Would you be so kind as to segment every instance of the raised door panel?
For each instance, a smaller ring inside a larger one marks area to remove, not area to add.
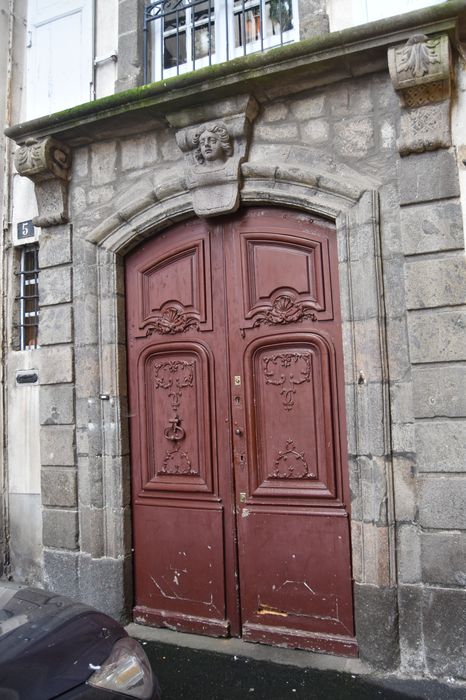
[[[141,426],[142,432],[141,496],[145,494],[152,496],[158,491],[174,491],[183,496],[190,492],[212,492],[213,486],[212,456],[215,452],[215,427],[212,415],[214,407],[211,403],[211,359],[207,350],[199,344],[182,342],[152,346],[140,358],[140,412],[147,418]]]
[[[138,314],[137,335],[174,335],[192,330],[205,331],[212,330],[212,307],[210,265],[210,248],[208,235],[204,233],[198,240],[190,240],[178,245],[174,244],[162,253],[156,262],[142,260],[137,270],[137,280],[139,301],[138,306]]]
[[[190,507],[179,509],[169,505],[159,504],[156,508],[149,506],[140,506],[135,525],[135,540],[137,544],[135,559],[137,576],[135,580],[136,606],[134,612],[134,620],[143,624],[151,624],[217,636],[227,636],[230,624],[226,619],[225,599],[223,509],[217,505],[208,508]]]
[[[339,453],[338,425],[334,423],[333,417],[336,406],[335,385],[335,364],[332,347],[326,338],[314,332],[307,334],[283,334],[252,343],[245,351],[245,370],[250,442],[249,472],[251,497],[282,499],[297,498],[328,505],[341,505],[341,490],[337,472]]]
[[[334,515],[315,513],[308,509],[299,509],[292,513],[263,507],[246,510],[247,517],[242,516],[239,537],[239,549],[241,580],[241,601],[244,638],[256,642],[274,643],[348,655],[357,655],[357,649],[353,636],[352,599],[348,520],[345,513]]]
[[[282,325],[295,322],[326,320],[333,318],[333,302],[330,282],[328,242],[325,236],[320,238],[291,235],[289,229],[276,223],[265,225],[266,230],[262,231],[261,220],[257,218],[253,222],[259,224],[259,230],[253,232],[245,230],[240,239],[241,271],[241,285],[243,292],[243,312],[242,331],[264,325]]]

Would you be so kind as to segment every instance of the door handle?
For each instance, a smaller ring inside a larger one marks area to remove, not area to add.
[[[238,426],[235,430],[235,434],[238,436],[242,436],[243,434],[243,429],[239,427]]]

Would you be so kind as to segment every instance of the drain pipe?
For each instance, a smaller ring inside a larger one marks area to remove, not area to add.
[[[8,13],[8,33],[6,69],[4,113],[0,116],[2,127],[0,137],[2,141],[2,148],[4,155],[4,165],[2,187],[1,218],[0,267],[1,278],[0,283],[1,313],[0,326],[0,379],[2,387],[0,395],[0,410],[1,432],[0,437],[1,457],[0,473],[1,489],[1,502],[3,533],[2,571],[0,573],[8,579],[11,573],[9,546],[10,537],[9,522],[9,513],[7,455],[6,402],[5,360],[7,352],[7,341],[8,335],[5,323],[9,317],[7,303],[8,264],[6,253],[10,233],[11,215],[12,159],[13,155],[11,142],[3,135],[3,130],[6,125],[11,125],[13,109],[13,46],[15,15],[15,0],[8,0],[8,9],[2,8],[3,12]]]

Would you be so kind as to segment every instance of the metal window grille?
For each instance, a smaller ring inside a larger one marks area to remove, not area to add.
[[[19,302],[19,345],[21,350],[36,348],[38,344],[39,308],[39,289],[38,244],[24,246],[21,252],[19,276],[20,287]]]
[[[240,56],[289,43],[297,39],[297,0],[156,0],[145,7],[144,20],[144,48],[145,56],[144,81],[161,79]]]

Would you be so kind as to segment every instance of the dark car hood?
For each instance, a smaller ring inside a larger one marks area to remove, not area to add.
[[[0,594],[0,604],[4,604],[0,611],[0,699],[14,697],[18,700],[49,700],[86,681],[93,672],[89,665],[98,666],[108,657],[115,641],[127,634],[115,620],[90,607],[67,598],[37,589],[25,588],[18,591],[11,597]],[[7,691],[16,691],[16,695],[10,695]]]

